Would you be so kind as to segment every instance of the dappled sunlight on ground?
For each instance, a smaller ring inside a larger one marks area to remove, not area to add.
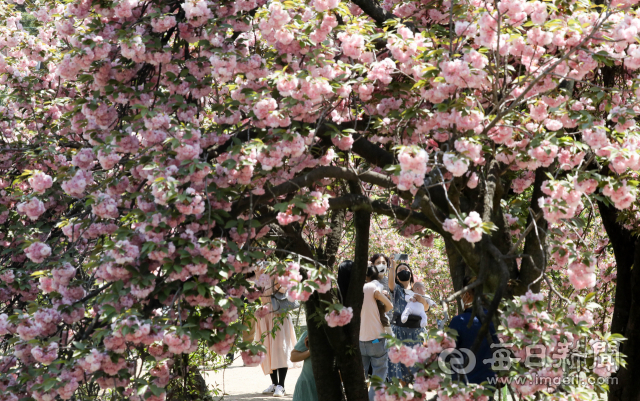
[[[272,396],[262,394],[262,391],[268,387],[271,382],[268,375],[264,375],[260,366],[254,367],[244,367],[240,357],[238,353],[233,363],[229,368],[216,372],[203,372],[207,385],[211,388],[216,387],[220,389],[220,395],[213,398],[217,401],[271,400],[276,398]],[[291,399],[295,384],[303,369],[289,369],[286,379],[285,388],[287,395],[279,399]],[[223,390],[226,395],[222,398]]]

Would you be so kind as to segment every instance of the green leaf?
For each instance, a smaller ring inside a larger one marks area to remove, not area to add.
[[[50,379],[46,379],[44,383],[44,390],[47,391],[51,390],[52,388],[58,384],[58,382],[56,378],[48,378]]]
[[[151,391],[154,395],[158,397],[163,393],[164,393],[164,389],[157,386],[153,384],[152,384],[149,386]]]
[[[148,390],[149,386],[150,385],[146,384],[145,385],[138,387],[137,394],[138,396],[142,396]]]
[[[226,159],[222,164],[223,167],[229,169],[234,169],[237,163],[234,159]]]
[[[202,296],[205,296],[207,291],[207,289],[205,285],[201,284],[199,284],[197,289],[199,294]]]
[[[116,310],[112,305],[104,304],[103,306],[102,304],[102,309],[106,315],[110,315],[116,312]]]

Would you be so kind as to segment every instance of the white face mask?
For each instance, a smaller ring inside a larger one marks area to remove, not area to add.
[[[385,273],[387,268],[386,264],[378,264],[375,266],[378,271],[380,274],[384,274]]]

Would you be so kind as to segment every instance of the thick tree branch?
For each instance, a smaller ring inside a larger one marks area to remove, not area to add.
[[[356,133],[352,135],[354,140],[351,151],[360,156],[370,164],[375,166],[382,167],[389,165],[395,164],[395,158],[393,154],[382,148],[378,145],[371,142],[360,134]],[[366,122],[360,121],[351,121],[338,125],[327,123],[324,124],[317,129],[316,134],[323,141],[322,144],[328,146],[333,146],[331,139],[331,133],[337,131],[341,131],[345,129],[353,129],[358,130],[366,127]]]
[[[357,180],[358,178],[355,173],[344,168],[332,166],[326,166],[313,169],[281,184],[270,188],[265,189],[265,194],[253,199],[254,205],[265,203],[285,194],[295,192],[302,188],[310,186],[325,178],[339,178],[347,180]],[[238,215],[245,211],[250,205],[250,200],[246,198],[236,203],[232,209],[232,215]]]
[[[489,163],[486,180],[485,181],[484,195],[482,216],[482,220],[485,222],[491,221],[494,213],[494,208],[499,207],[499,197],[498,202],[496,206],[496,190],[499,185],[499,179],[500,172],[499,163],[496,159],[492,159]]]
[[[381,7],[376,1],[372,0],[353,0],[353,3],[357,5],[369,16],[381,25],[388,20],[398,18],[394,14],[388,12]]]
[[[402,207],[387,204],[377,200],[372,200],[364,195],[349,194],[343,196],[329,199],[330,209],[334,210],[339,209],[350,209],[354,211],[363,210],[393,217],[411,224],[420,225],[441,234],[444,232],[439,225],[434,224],[427,216],[422,213],[413,211]]]

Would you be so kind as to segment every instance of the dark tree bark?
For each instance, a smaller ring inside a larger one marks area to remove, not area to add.
[[[518,277],[519,281],[514,290],[515,295],[522,295],[526,293],[529,288],[535,293],[540,291],[541,280],[529,287],[529,284],[536,280],[541,274],[546,267],[547,258],[546,251],[546,231],[548,227],[546,220],[541,218],[536,221],[537,231],[534,227],[526,236],[523,254],[531,255],[531,259],[526,257],[522,259],[520,273]],[[530,203],[530,208],[536,216],[541,210],[537,200],[543,196],[542,189],[542,183],[547,179],[544,168],[538,168],[536,171],[533,191]],[[533,221],[533,217],[530,212],[527,219],[527,228]]]
[[[633,295],[631,288],[631,268],[634,263],[634,250],[636,241],[631,232],[616,222],[618,215],[618,211],[612,206],[608,206],[601,202],[597,202],[603,224],[613,249],[617,267],[617,274],[614,312],[612,318],[611,329],[612,333],[618,333],[624,335],[629,317],[630,307]]]
[[[640,383],[637,379],[640,375],[640,269],[632,267],[640,267],[640,239],[633,236],[631,232],[617,222],[618,212],[613,206],[608,206],[601,202],[598,203],[601,218],[614,252],[617,270],[616,288],[614,309],[611,326],[611,332],[623,335],[627,340],[622,343],[620,349],[622,353],[626,355],[627,366],[621,369],[613,375],[618,381],[610,386],[608,397],[609,401],[623,401],[640,400]]]
[[[335,362],[336,358],[335,348],[325,329],[326,325],[323,318],[321,297],[325,297],[325,301],[330,301],[330,294],[319,294],[315,292],[305,304],[309,345],[312,356],[311,360],[318,396],[320,401],[334,400],[339,401],[343,399],[340,376]],[[313,258],[315,254],[296,229],[298,225],[293,224],[282,227],[281,235],[276,242],[278,248],[283,249]],[[281,256],[289,256],[287,253]]]
[[[339,401],[343,399],[340,376],[335,363],[336,354],[323,327],[325,327],[325,323],[321,321],[320,295],[316,291],[305,304],[307,320],[307,326],[309,341],[309,346],[312,355],[311,362],[319,401],[325,401],[334,400]]]
[[[354,221],[356,236],[355,241],[354,264],[347,296],[345,302],[346,306],[353,308],[353,317],[350,323],[343,328],[347,338],[343,351],[338,354],[339,367],[341,372],[348,401],[367,401],[368,397],[359,345],[360,317],[363,301],[363,291],[368,263],[370,222],[371,214],[368,210],[356,210],[354,214]]]
[[[455,291],[458,291],[463,288],[463,279],[469,272],[466,271],[466,266],[462,257],[455,249],[450,239],[445,239],[445,249],[447,253],[449,269],[453,285]],[[463,313],[463,305],[459,298],[456,303],[457,303],[458,314]]]
[[[359,201],[347,203],[332,213],[331,223],[334,235],[327,239],[324,251],[318,251],[316,256],[324,263],[334,264],[339,245],[345,213],[344,207],[350,207],[354,212],[354,220],[356,236],[355,243],[355,266],[352,271],[349,290],[345,297],[345,306],[353,308],[354,317],[350,323],[344,327],[329,328],[324,320],[323,301],[331,303],[331,295],[314,293],[305,304],[307,320],[307,327],[312,357],[312,363],[319,401],[337,401],[343,399],[342,385],[349,401],[367,401],[368,397],[359,345],[360,315],[363,299],[362,288],[364,284],[368,259],[368,249],[371,212],[374,208],[368,198],[361,195],[352,198]],[[281,235],[277,242],[279,248],[313,258],[314,251],[301,236],[297,223],[281,227]],[[359,193],[359,186],[351,183],[350,187],[353,192]]]
[[[336,256],[339,249],[341,239],[343,234],[343,230],[345,214],[345,209],[338,209],[331,212],[330,224],[331,232],[327,236],[324,248],[319,250],[318,255],[319,261],[329,268],[332,268],[336,262]]]
[[[627,366],[619,370],[616,374],[618,381],[610,386],[609,397],[609,401],[635,401],[640,400],[640,370],[640,269],[636,268],[630,271],[631,275],[630,279],[632,296],[630,304],[625,305],[629,310],[628,320],[624,332],[624,336],[628,339],[621,345],[621,351],[626,357]],[[640,266],[640,239],[636,238],[634,249],[634,266]],[[618,306],[618,301],[616,298],[616,309]]]
[[[328,294],[316,294],[307,303],[307,318],[314,375],[318,392],[319,401],[329,401],[340,400],[342,396],[340,389],[340,378],[336,379],[339,370],[346,395],[349,401],[367,401],[368,397],[359,345],[360,315],[363,299],[362,288],[364,284],[367,266],[371,208],[365,204],[359,204],[354,207],[354,220],[356,236],[355,243],[355,258],[348,292],[345,296],[344,305],[353,308],[353,317],[350,323],[344,327],[328,328],[322,318],[321,300],[330,300]]]

